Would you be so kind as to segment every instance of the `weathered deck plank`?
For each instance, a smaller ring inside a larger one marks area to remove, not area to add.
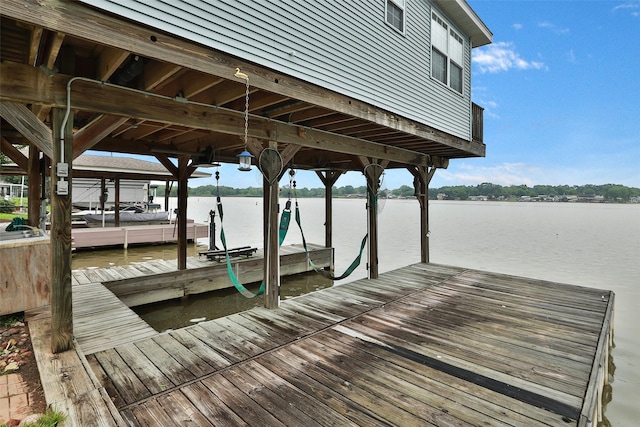
[[[600,367],[607,356],[610,328],[613,296],[610,292],[445,266],[419,264],[383,274],[377,280],[362,280],[283,301],[279,310],[257,308],[95,353],[88,358],[104,390],[109,393],[127,425],[180,425],[188,421],[201,425],[404,425],[573,426],[594,425],[602,409],[597,402],[606,372]]]
[[[41,378],[47,404],[56,410],[69,414],[64,426],[77,427],[89,425],[98,425],[106,427],[124,425],[124,421],[107,392],[103,387],[84,357],[82,353],[72,349],[58,354],[53,354],[50,349],[51,323],[51,317],[37,312],[32,316],[30,312],[25,315],[27,319],[33,348]]]
[[[130,307],[211,291],[233,287],[233,284],[229,278],[226,262],[209,261],[204,257],[189,257],[187,261],[187,270],[178,270],[176,262],[159,260],[144,261],[125,266],[115,266],[98,269],[88,269],[74,272],[79,283],[100,282]],[[232,267],[240,281],[244,283],[260,282],[263,277],[263,264],[262,251],[258,250],[253,257],[238,257],[231,260]],[[306,259],[304,248],[298,245],[282,246],[284,250],[280,257],[281,275],[297,274],[312,270]],[[322,267],[332,265],[333,249],[308,243],[311,256],[320,258],[316,263]]]
[[[81,285],[73,286],[72,296],[74,311],[74,334],[84,354],[88,355],[98,351],[110,348],[122,343],[130,342],[157,335],[156,331],[145,322],[100,283],[89,283]]]
[[[132,305],[165,299],[177,298],[189,294],[210,290],[212,284],[196,285],[190,282],[198,278],[206,278],[210,280],[214,277],[213,270],[225,282],[224,287],[232,286],[228,278],[225,264],[190,257],[192,272],[179,272],[176,265],[169,261],[155,260],[123,266],[115,266],[72,271],[73,286],[74,334],[86,355],[105,349],[157,335],[157,333],[128,308],[124,301]],[[176,276],[193,274],[184,286],[176,282]],[[289,254],[304,255],[302,249],[295,246],[287,247]],[[331,249],[313,245],[313,249],[328,254],[332,253]],[[262,262],[258,258],[252,262]],[[116,292],[120,298],[116,297],[112,291]]]

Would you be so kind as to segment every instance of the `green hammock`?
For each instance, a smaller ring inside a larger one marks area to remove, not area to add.
[[[227,268],[230,279],[235,287],[241,294],[247,298],[253,298],[263,294],[265,285],[263,280],[257,293],[254,293],[245,288],[241,282],[237,278],[233,270],[228,252],[223,224],[223,210],[221,201],[219,195],[217,198],[217,209],[219,214],[221,230],[220,237],[225,253]],[[291,211],[290,210],[290,202],[287,202],[287,204],[281,215],[279,229],[279,246],[281,246],[286,236],[289,227]]]
[[[331,280],[341,280],[349,276],[359,265],[361,261],[363,251],[366,245],[368,234],[366,234],[362,240],[359,253],[358,255],[343,274],[339,276],[335,276],[330,272],[326,271],[322,268],[314,264],[310,258],[305,239],[301,223],[300,213],[298,203],[296,198],[295,218],[301,233],[303,244],[309,263],[314,270],[321,275]]]

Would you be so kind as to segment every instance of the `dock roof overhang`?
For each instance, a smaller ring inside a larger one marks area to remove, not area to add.
[[[174,181],[177,179],[161,164],[128,157],[113,157],[102,155],[82,155],[73,161],[73,178],[113,179],[117,178],[122,179],[159,181]],[[27,154],[21,149],[19,154],[23,156],[22,166],[16,163],[4,164],[0,165],[0,175],[14,176],[19,175],[26,175],[26,168]],[[190,175],[190,178],[208,178],[212,175],[206,172],[196,171]]]
[[[48,115],[51,108],[66,108],[68,86],[71,94],[70,105],[74,112],[74,158],[86,150],[153,155],[161,159],[197,153],[212,145],[216,161],[235,162],[237,153],[243,149],[245,94],[245,82],[233,76],[237,67],[251,76],[250,113],[248,132],[253,148],[276,141],[281,152],[287,146],[296,146],[293,161],[298,169],[360,170],[361,164],[354,158],[363,157],[388,160],[388,167],[447,165],[445,159],[485,156],[485,145],[479,141],[468,141],[368,104],[231,56],[92,9],[77,3],[57,0],[38,2],[3,0],[0,78],[0,99],[2,103],[2,136],[11,144],[24,143],[23,135],[49,156],[53,142]]]

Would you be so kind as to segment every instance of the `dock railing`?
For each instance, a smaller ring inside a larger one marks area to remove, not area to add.
[[[484,108],[472,102],[472,140],[476,142],[483,142],[483,114]]]

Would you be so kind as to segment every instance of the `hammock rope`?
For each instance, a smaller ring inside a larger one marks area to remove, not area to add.
[[[299,205],[296,190],[296,182],[293,178],[295,173],[292,169],[290,172],[290,190],[292,187],[295,200],[295,219],[301,234],[303,245],[309,264],[314,270],[317,273],[330,280],[338,281],[346,278],[351,275],[356,268],[360,265],[364,248],[366,247],[368,236],[367,232],[361,242],[359,253],[342,275],[336,276],[329,271],[327,271],[313,263],[308,250],[302,226]],[[288,205],[290,205],[290,201],[289,199]]]
[[[259,289],[256,294],[252,292],[245,287],[238,279],[234,271],[232,266],[226,241],[226,237],[224,232],[223,211],[223,207],[220,195],[219,186],[219,173],[217,170],[215,175],[216,181],[216,189],[217,195],[216,199],[217,209],[220,220],[220,238],[225,252],[225,256],[228,274],[231,281],[238,292],[247,298],[254,298],[264,293],[265,287],[264,279],[261,283]],[[279,246],[281,246],[286,236],[289,227],[291,214],[291,201],[289,200],[281,215],[278,232],[279,234]]]

